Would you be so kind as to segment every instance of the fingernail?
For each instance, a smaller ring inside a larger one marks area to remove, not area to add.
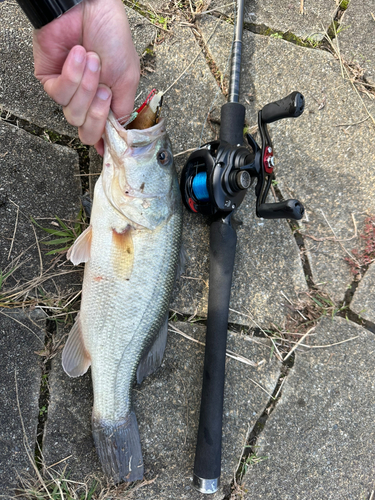
[[[110,96],[111,95],[109,90],[108,89],[104,87],[101,87],[97,90],[96,95],[99,99],[100,99],[104,101],[108,99]]]
[[[89,56],[88,58],[87,65],[90,71],[92,72],[96,72],[99,70],[100,62],[99,58],[96,56]]]
[[[74,56],[75,61],[79,64],[80,64],[84,61],[86,53],[82,50],[77,50],[79,51],[75,51]]]

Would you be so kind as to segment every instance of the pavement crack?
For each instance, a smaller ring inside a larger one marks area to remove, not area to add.
[[[228,98],[229,86],[229,82],[228,78],[225,74],[226,70],[222,73],[215,61],[213,56],[207,44],[204,39],[202,32],[201,32],[197,23],[196,22],[191,30],[196,40],[202,51],[202,54],[204,57],[212,75],[216,81],[218,86],[221,90],[224,96]]]
[[[358,325],[374,334],[375,334],[375,324],[372,322],[363,318],[358,314],[354,313],[351,309],[347,309],[345,312],[345,317],[348,321],[349,320],[354,323],[358,324]],[[341,316],[344,316],[342,313]]]
[[[282,396],[282,389],[291,369],[293,368],[295,358],[293,353],[282,366],[280,375],[274,390],[266,406],[251,430],[243,450],[242,456],[236,474],[235,480],[232,481],[231,488],[231,493],[225,496],[223,500],[232,500],[235,498],[242,498],[242,481],[249,467],[254,466],[258,463],[267,459],[267,457],[258,456],[258,450],[259,446],[257,444],[259,438],[265,427],[267,420],[275,409]]]
[[[47,420],[50,395],[49,382],[49,377],[51,370],[52,357],[50,355],[53,344],[53,337],[56,332],[56,322],[51,320],[47,319],[46,324],[45,347],[43,354],[45,357],[42,367],[42,371],[39,396],[39,413],[38,418],[37,433],[34,452],[35,462],[40,471],[43,467],[43,441],[45,426]]]

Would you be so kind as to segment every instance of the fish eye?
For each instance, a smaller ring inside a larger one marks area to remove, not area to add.
[[[172,156],[170,152],[166,150],[161,150],[157,155],[157,159],[159,164],[163,166],[168,166],[171,162]]]

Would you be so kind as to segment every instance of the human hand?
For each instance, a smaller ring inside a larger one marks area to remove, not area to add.
[[[110,106],[117,118],[132,113],[135,95],[139,80],[139,59],[134,47],[128,22],[121,0],[83,0],[80,4],[42,28],[34,31],[33,43],[35,66],[35,76],[41,81],[46,91],[57,103],[62,105],[67,122],[78,127],[80,140],[86,144],[95,145],[99,153],[103,155],[103,147],[101,139]]]

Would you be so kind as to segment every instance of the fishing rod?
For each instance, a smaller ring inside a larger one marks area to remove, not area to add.
[[[258,114],[258,125],[261,141],[261,147],[248,132],[244,138],[245,107],[239,103],[242,37],[244,14],[244,0],[238,0],[235,36],[232,49],[229,94],[228,102],[221,107],[220,140],[207,143],[191,154],[182,172],[180,184],[183,202],[190,212],[211,216],[213,220],[210,226],[210,252],[208,309],[202,392],[193,481],[194,487],[204,494],[215,493],[219,487],[221,468],[222,425],[226,347],[230,296],[237,238],[235,230],[231,224],[231,217],[241,204],[249,187],[256,181],[256,216],[266,219],[302,219],[304,212],[303,206],[296,198],[275,203],[267,203],[266,199],[273,179],[274,157],[272,143],[268,132],[267,125],[278,120],[300,116],[304,109],[304,96],[297,91],[278,101],[267,104]]]

